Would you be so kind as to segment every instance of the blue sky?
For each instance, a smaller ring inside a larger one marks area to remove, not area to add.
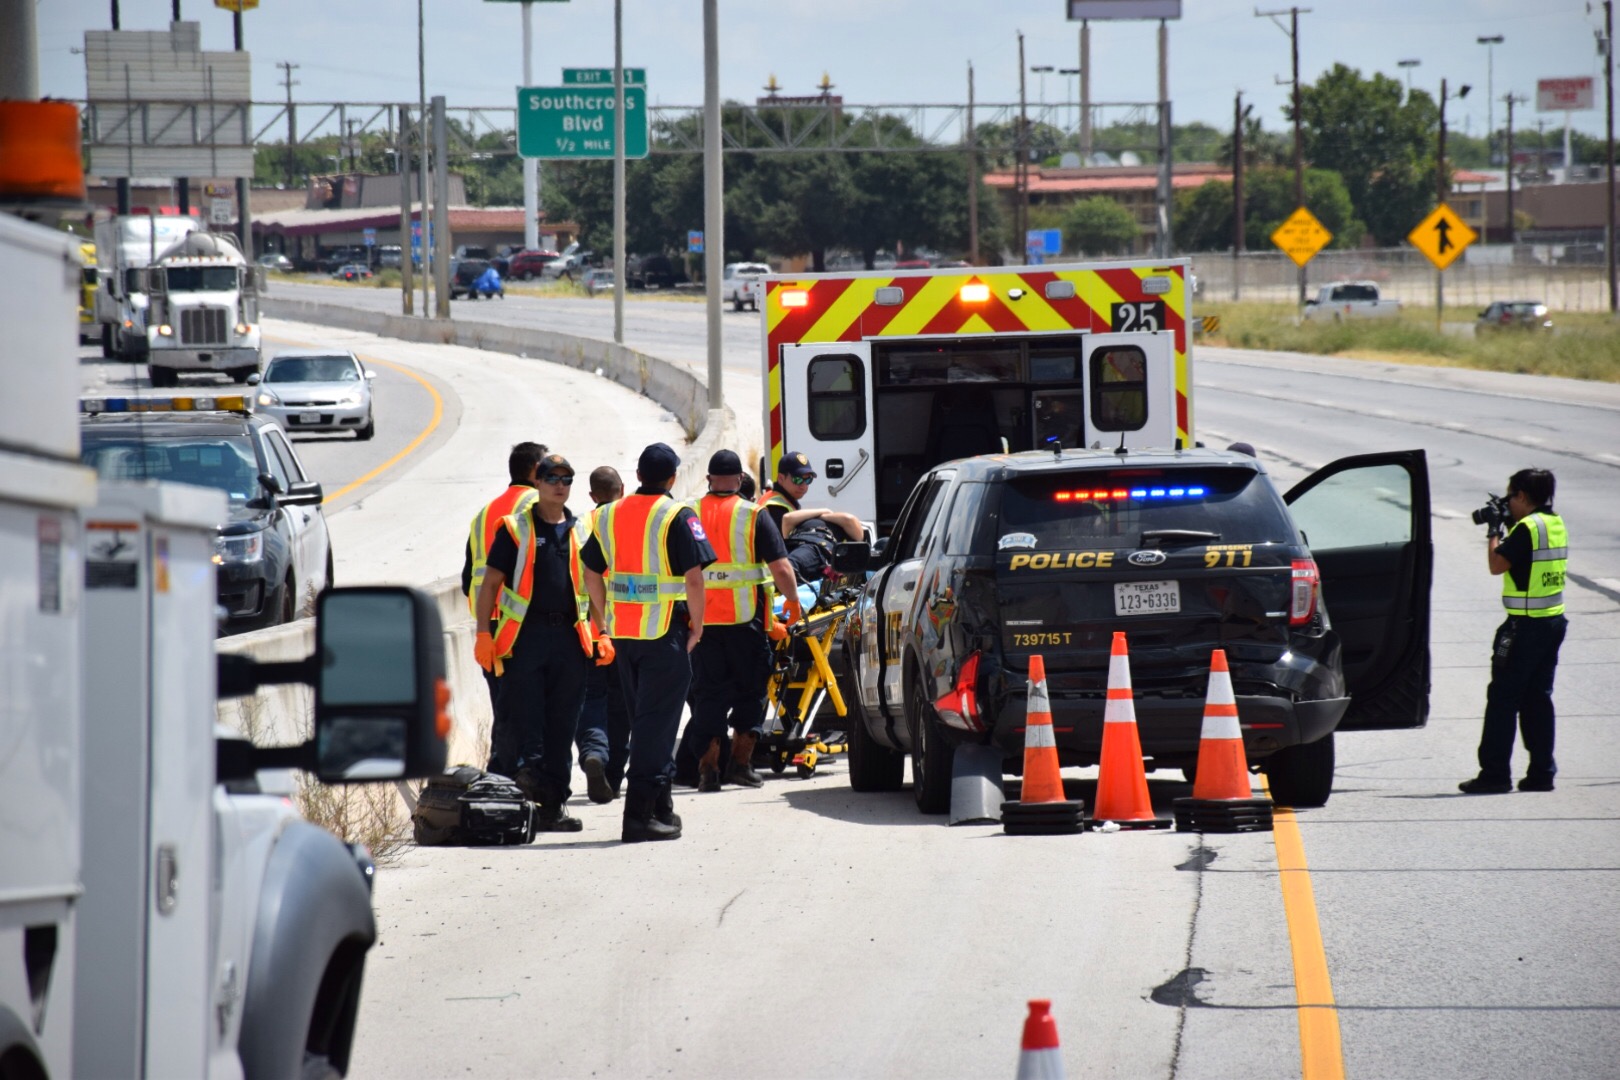
[[[773,73],[788,94],[809,94],[826,71],[848,104],[965,102],[967,65],[974,64],[979,102],[1017,101],[1018,31],[1025,32],[1026,64],[1078,67],[1078,24],[1064,20],[1064,0],[720,0],[721,90],[727,97],[752,99]],[[1601,135],[1604,124],[1601,71],[1592,36],[1603,16],[1581,0],[1305,0],[1314,10],[1300,17],[1301,76],[1307,82],[1336,62],[1405,78],[1395,61],[1414,57],[1413,84],[1437,93],[1440,77],[1475,90],[1447,110],[1454,128],[1480,134],[1486,129],[1487,50],[1475,38],[1500,33],[1506,40],[1494,49],[1495,120],[1502,124],[1501,96],[1510,90],[1533,99],[1517,113],[1519,127],[1561,129],[1564,115],[1534,112],[1535,82],[1546,77],[1598,75],[1596,110],[1574,114],[1575,129]],[[416,96],[416,5],[408,0],[266,0],[246,17],[247,48],[253,53],[254,99],[281,100],[279,60],[297,62],[295,98],[301,101],[413,101]],[[1176,120],[1230,126],[1234,93],[1240,88],[1269,129],[1281,129],[1289,64],[1288,37],[1267,19],[1255,17],[1253,0],[1186,0],[1184,17],[1170,26],[1170,87]],[[522,70],[521,14],[517,3],[482,0],[426,0],[427,94],[444,93],[452,106],[510,105]],[[624,0],[625,64],[647,68],[653,104],[700,105],[702,98],[702,29],[700,0]],[[535,84],[556,85],[562,67],[612,65],[612,0],[567,0],[533,4]],[[1156,35],[1153,23],[1092,23],[1092,94],[1095,101],[1150,101],[1157,95]],[[84,95],[82,32],[110,27],[110,0],[38,0],[42,92],[70,98]],[[203,0],[182,0],[182,17],[202,22],[205,49],[231,49],[231,16]],[[161,29],[170,17],[171,0],[120,0],[124,29]],[[1044,94],[1050,104],[1076,95],[1073,78],[1045,75]],[[1042,77],[1031,74],[1027,91],[1033,103],[1043,94]]]

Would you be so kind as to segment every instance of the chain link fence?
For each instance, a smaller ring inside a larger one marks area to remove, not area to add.
[[[1607,312],[1608,308],[1607,278],[1600,244],[1595,262],[1584,261],[1589,252],[1581,251],[1583,261],[1573,262],[1551,245],[1473,245],[1443,273],[1446,310],[1481,309],[1495,300],[1535,300],[1555,311]],[[1339,280],[1375,281],[1384,297],[1398,299],[1408,306],[1433,307],[1437,272],[1424,255],[1412,248],[1322,251],[1306,266],[1307,296],[1313,295],[1320,286]],[[1206,307],[1234,299],[1262,302],[1294,303],[1297,296],[1297,268],[1281,251],[1193,255],[1199,302]]]

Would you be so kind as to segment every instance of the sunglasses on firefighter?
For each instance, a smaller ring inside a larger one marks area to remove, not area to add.
[[[575,477],[571,474],[551,474],[543,477],[543,482],[554,486],[558,485],[571,486]]]

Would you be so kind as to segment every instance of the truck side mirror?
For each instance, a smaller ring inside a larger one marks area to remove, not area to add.
[[[137,274],[138,289],[150,296],[158,297],[167,295],[165,272],[160,268],[149,267],[140,269]]]
[[[378,586],[329,589],[318,598],[316,616],[314,773],[323,782],[334,783],[415,778],[439,775],[445,767],[450,723],[442,625],[437,606],[423,592],[403,587]]]

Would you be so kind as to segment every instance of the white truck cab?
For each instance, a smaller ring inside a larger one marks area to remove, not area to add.
[[[245,383],[261,369],[260,297],[264,286],[265,268],[247,263],[233,240],[223,234],[192,232],[167,250],[142,274],[149,299],[146,331],[148,367],[154,387],[175,386],[181,373],[220,371],[230,375],[236,382]]]

